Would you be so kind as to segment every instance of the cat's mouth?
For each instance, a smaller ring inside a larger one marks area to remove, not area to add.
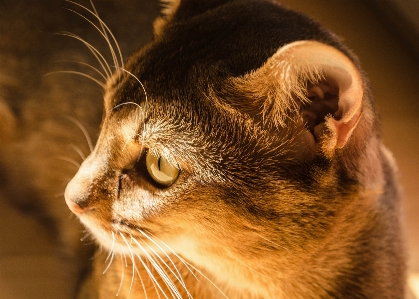
[[[138,226],[124,219],[113,218],[108,225],[103,225],[97,222],[85,220],[81,220],[89,230],[99,244],[109,251],[116,253],[125,254],[132,252],[140,255],[154,253],[161,250],[158,248],[162,246],[163,242],[160,240],[147,228]]]
[[[342,113],[339,109],[339,88],[331,85],[325,82],[320,82],[317,84],[313,84],[309,83],[307,89],[308,94],[307,95],[309,102],[305,101],[297,100],[300,106],[300,114],[307,129],[314,137],[315,142],[319,142],[326,129],[325,122],[328,117],[332,117],[338,120],[342,117]]]

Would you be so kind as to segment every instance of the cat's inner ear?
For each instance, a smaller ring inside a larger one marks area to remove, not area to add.
[[[354,129],[360,119],[363,93],[362,80],[359,72],[351,60],[345,55],[334,47],[315,41],[298,41],[287,45],[279,49],[262,67],[248,75],[236,80],[235,84],[239,84],[241,89],[247,89],[247,93],[257,95],[258,101],[262,101],[262,113],[265,120],[273,123],[282,128],[291,114],[300,117],[306,128],[312,134],[307,134],[309,141],[320,145],[325,154],[330,155],[337,149],[342,148],[347,144]]]

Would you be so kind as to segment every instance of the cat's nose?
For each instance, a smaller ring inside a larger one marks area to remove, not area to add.
[[[65,201],[70,210],[76,215],[80,215],[91,209],[91,207],[89,207],[85,192],[81,191],[86,189],[80,183],[77,176],[71,180],[68,184],[65,190]]]
[[[80,215],[84,213],[85,211],[85,209],[83,208],[77,203],[73,201],[66,196],[65,195],[65,200],[67,205],[72,212],[77,215]]]
[[[78,199],[76,187],[73,181],[73,180],[68,183],[68,184],[65,190],[65,201],[68,207],[74,214],[79,215],[83,214],[86,210],[80,206],[77,202],[77,197]]]

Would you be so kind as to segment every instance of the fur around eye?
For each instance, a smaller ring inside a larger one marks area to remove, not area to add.
[[[173,165],[164,157],[157,154],[152,151],[148,151],[146,158],[146,162],[147,170],[150,175],[154,181],[163,186],[167,187],[173,184],[177,179],[179,175],[179,170],[178,166]]]

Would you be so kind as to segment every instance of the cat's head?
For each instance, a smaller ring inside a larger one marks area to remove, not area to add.
[[[365,129],[374,121],[371,115],[369,94],[355,58],[335,36],[304,15],[288,10],[271,1],[244,0],[230,1],[202,1],[182,0],[171,3],[164,16],[155,22],[155,39],[129,59],[125,67],[119,69],[108,83],[105,98],[105,111],[100,135],[95,148],[66,188],[66,202],[103,247],[123,252],[130,246],[141,255],[150,248],[172,250],[197,263],[225,266],[237,258],[256,268],[261,257],[270,258],[272,252],[281,252],[284,257],[290,252],[301,250],[326,235],[340,209],[359,187],[356,167],[371,134]]]

